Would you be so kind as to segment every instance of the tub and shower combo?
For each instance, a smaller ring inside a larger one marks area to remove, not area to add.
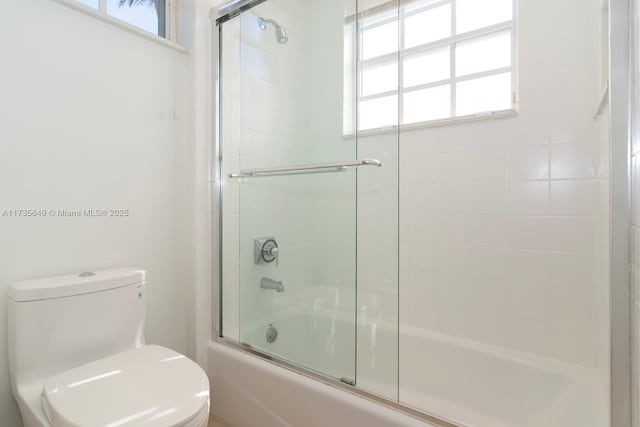
[[[216,133],[212,168],[215,172],[216,335],[207,348],[214,412],[234,426],[357,426],[612,427],[611,380],[615,352],[609,320],[616,305],[611,300],[610,217],[611,116],[614,106],[609,99],[609,16],[615,16],[615,1],[589,0],[538,1],[524,0],[235,0],[214,11],[213,38],[216,69]]]

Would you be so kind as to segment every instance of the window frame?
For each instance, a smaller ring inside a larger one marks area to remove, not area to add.
[[[53,0],[55,1],[98,19],[104,22],[121,28],[130,32],[180,51],[188,54],[188,50],[178,44],[177,35],[177,20],[178,2],[181,0],[165,0],[164,17],[164,26],[165,36],[161,36],[147,31],[142,28],[113,16],[107,13],[107,0],[98,0],[98,7],[94,8],[78,0]]]
[[[439,126],[493,118],[517,116],[519,102],[518,95],[517,0],[512,0],[512,19],[456,35],[457,16],[456,11],[457,0],[438,0],[407,12],[401,4],[397,13],[364,26],[364,15],[370,11],[358,12],[357,39],[357,100],[358,104],[365,101],[397,95],[398,107],[398,121],[396,125],[364,129],[359,129],[360,117],[360,107],[357,108],[357,124],[355,131],[359,134],[371,134],[388,132],[398,129],[406,129]],[[459,43],[480,38],[509,30],[511,34],[511,66],[493,69],[456,77],[456,47]],[[468,115],[456,115],[457,85],[462,82],[501,74],[511,72],[511,108],[501,110],[480,112]],[[449,4],[451,8],[451,36],[431,42],[417,45],[410,48],[405,48],[405,20],[417,14]],[[408,93],[440,86],[450,85],[450,116],[445,118],[408,123],[404,123],[404,96]],[[449,78],[404,88],[404,58],[446,47],[449,47]],[[398,50],[387,54],[367,59],[362,59],[364,32],[394,22],[398,22]],[[397,63],[398,75],[398,85],[396,89],[363,96],[363,76],[366,69],[383,65],[388,63]],[[384,5],[377,8],[376,13],[384,12]]]

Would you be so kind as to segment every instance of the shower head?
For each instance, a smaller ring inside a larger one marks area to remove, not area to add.
[[[267,29],[268,24],[272,24],[275,29],[275,33],[277,42],[281,44],[285,44],[288,40],[288,36],[285,28],[276,22],[275,20],[258,17],[258,23],[259,27],[263,30]]]

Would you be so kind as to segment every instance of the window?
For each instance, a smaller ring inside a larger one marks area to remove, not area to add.
[[[395,0],[392,7],[379,6],[359,14],[359,43],[358,126],[360,130],[372,130],[400,124],[407,125],[487,114],[514,109],[515,93],[514,77],[515,67],[513,0],[401,0],[399,10]]]
[[[167,9],[170,0],[77,0],[78,2],[96,10],[101,13],[125,22],[133,26],[160,37],[166,38],[170,38],[167,29],[169,23]]]

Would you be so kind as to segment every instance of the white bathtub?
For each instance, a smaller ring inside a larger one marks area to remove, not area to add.
[[[431,332],[402,327],[400,331],[399,388],[397,395],[401,404],[456,421],[459,425],[484,427],[607,427],[605,388],[597,383],[595,371]],[[358,427],[426,426],[430,424],[393,409],[283,368],[263,359],[217,342],[211,342],[208,348],[208,364],[212,390],[213,411],[235,427],[327,427]],[[348,368],[348,364],[340,367],[341,362],[354,360],[344,350],[353,327],[335,320],[298,312],[272,321],[279,327],[280,335],[274,344],[263,343],[264,327],[258,327],[250,340],[259,347],[326,372],[331,367]],[[391,345],[396,342],[397,330],[377,325],[378,344]],[[320,322],[313,336],[322,346],[304,345],[304,327]],[[381,389],[372,391],[387,394],[389,384],[382,384]],[[357,378],[358,384],[376,384],[364,378]],[[359,348],[360,357],[370,349]],[[359,333],[369,328],[360,325]],[[367,341],[360,339],[360,345],[366,345]]]
[[[606,387],[598,382],[597,371],[527,354],[427,331],[403,327],[400,334],[399,401],[405,405],[430,411],[467,426],[490,427],[604,427],[608,425]]]
[[[216,342],[211,342],[208,347],[208,369],[212,390],[212,412],[234,427],[412,427],[425,427],[431,425],[394,410],[342,390],[280,367],[259,358]]]

